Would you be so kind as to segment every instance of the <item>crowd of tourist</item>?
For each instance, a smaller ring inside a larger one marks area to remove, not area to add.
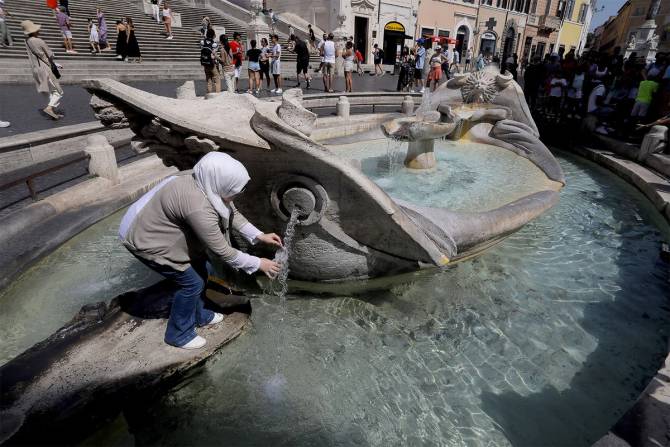
[[[579,120],[591,114],[598,120],[596,132],[603,134],[613,134],[619,137],[634,137],[637,125],[651,122],[670,113],[670,54],[658,53],[653,62],[648,63],[634,53],[625,59],[617,47],[612,54],[587,53],[578,57],[573,50],[564,55],[550,54],[542,60],[535,58],[523,71],[524,92],[529,106],[535,115],[551,122],[561,122],[567,120]]]
[[[486,65],[486,56],[480,55],[477,61],[476,65],[472,65],[473,56],[471,48],[467,50],[465,57],[465,65],[461,61],[461,56],[454,46],[446,42],[441,45],[431,47],[425,38],[416,39],[414,48],[404,47],[401,52],[399,64],[400,69],[396,91],[424,92],[426,87],[434,91],[440,83],[451,78],[453,74],[474,68],[481,69]]]

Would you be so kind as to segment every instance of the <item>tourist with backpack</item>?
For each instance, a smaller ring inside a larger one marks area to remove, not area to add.
[[[201,42],[201,47],[200,62],[203,67],[205,73],[207,89],[207,93],[220,93],[221,89],[220,76],[218,65],[219,61],[217,53],[218,53],[218,44],[215,39],[215,31],[210,27],[206,32],[205,38]]]
[[[374,73],[373,75],[378,76],[383,76],[384,74],[382,65],[384,54],[382,49],[375,43],[373,47]]]

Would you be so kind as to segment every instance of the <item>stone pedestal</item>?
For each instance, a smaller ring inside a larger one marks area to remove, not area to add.
[[[267,38],[270,43],[270,28],[267,24],[261,12],[263,8],[263,4],[262,0],[250,0],[250,19],[247,31],[247,38],[248,40],[246,48],[251,48],[249,42],[254,38],[258,44],[258,48],[260,48],[260,42],[262,38]]]
[[[408,95],[406,96],[405,96],[402,103],[401,108],[402,113],[406,115],[412,115],[414,108],[414,102],[412,97]]]
[[[436,160],[434,152],[434,140],[432,139],[426,140],[410,141],[404,164],[407,168],[417,170],[426,170],[436,168]]]
[[[350,113],[350,104],[346,96],[340,96],[340,97],[336,106],[336,112],[338,117],[346,119],[349,119]]]
[[[89,169],[89,173],[109,180],[114,184],[119,184],[120,180],[117,163],[115,155],[114,147],[110,145],[106,137],[100,134],[95,134],[88,137],[85,152],[90,155]]]
[[[187,81],[176,89],[176,93],[177,99],[195,99],[197,98],[194,81]]]
[[[637,157],[638,161],[643,162],[646,160],[649,155],[663,152],[668,144],[668,127],[658,125],[652,127],[650,131],[645,136],[643,140]]]

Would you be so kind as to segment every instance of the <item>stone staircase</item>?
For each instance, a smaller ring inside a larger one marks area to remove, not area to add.
[[[46,7],[44,0],[5,0],[5,9],[13,15],[7,19],[15,44],[10,48],[0,48],[0,83],[32,82],[32,77],[28,65],[23,33],[20,24],[22,20],[29,19],[42,26],[40,34],[54,52],[56,60],[64,65],[63,82],[76,82],[84,78],[104,76],[122,80],[163,79],[199,79],[203,77],[202,68],[199,63],[200,22],[204,15],[209,16],[214,26],[224,26],[228,36],[232,37],[234,31],[240,32],[246,42],[246,31],[238,21],[203,7],[194,7],[186,0],[171,0],[170,4],[173,11],[181,15],[182,28],[173,28],[174,39],[166,40],[163,26],[144,13],[140,0],[99,0],[71,2],[73,40],[77,54],[67,54],[62,44],[62,37],[52,10]],[[117,36],[114,23],[124,16],[130,16],[134,23],[143,58],[143,64],[118,62],[114,50]],[[95,18],[96,7],[101,7],[105,13],[108,30],[108,38],[113,50],[97,55],[91,54],[88,42],[87,18]],[[295,55],[286,50],[286,35],[280,37],[285,51],[281,58],[286,61],[285,68],[294,68]],[[318,57],[312,61],[318,64]]]

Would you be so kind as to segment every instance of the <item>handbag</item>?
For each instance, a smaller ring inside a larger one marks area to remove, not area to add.
[[[61,78],[61,74],[57,66],[53,60],[54,59],[49,59],[50,64],[50,68],[53,74],[56,79],[60,79]]]

